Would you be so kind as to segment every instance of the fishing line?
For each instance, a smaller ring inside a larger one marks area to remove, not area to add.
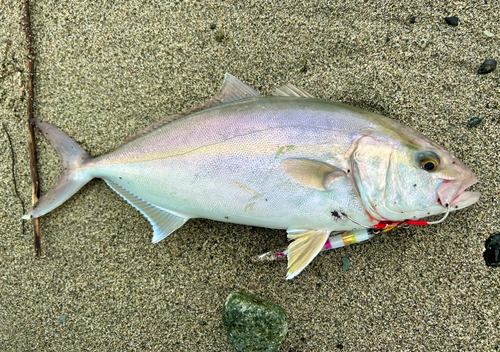
[[[373,227],[371,226],[367,226],[360,223],[351,218],[349,215],[345,214],[346,217],[352,222],[358,225],[368,229],[371,228]]]
[[[379,224],[372,226],[368,226],[360,223],[356,221],[346,214],[345,216],[352,222],[358,225],[368,229],[372,228],[379,229],[385,229],[389,227],[394,228],[392,227],[408,225],[418,226],[435,225],[444,222],[447,218],[450,212],[450,208],[448,204],[446,206],[446,212],[444,216],[439,220],[430,222],[421,220],[409,220],[398,223],[380,222]]]

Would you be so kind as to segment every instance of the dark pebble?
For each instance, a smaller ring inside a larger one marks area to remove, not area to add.
[[[493,59],[488,59],[490,60],[485,60],[478,70],[478,74],[486,74],[491,72],[495,70],[497,66],[497,61]]]
[[[426,45],[427,47],[428,41],[429,40],[424,39],[420,40],[417,44],[423,49],[425,49]]]
[[[308,71],[307,60],[305,59],[301,61],[302,68],[301,68],[300,72],[305,73]]]
[[[414,16],[410,18],[410,23],[413,24],[416,22],[416,18]]]
[[[214,30],[218,27],[214,24],[211,24],[210,27],[211,30]]]
[[[445,17],[445,20],[448,25],[453,26],[457,26],[458,24],[458,18],[454,16],[450,17]]]
[[[221,31],[220,31],[215,34],[215,40],[220,43],[225,39],[225,36],[223,32]]]
[[[469,121],[469,125],[472,127],[478,126],[483,120],[483,118],[479,117],[475,117],[470,120]]]
[[[344,348],[343,344],[338,344],[335,346],[339,349],[343,349]]]
[[[500,266],[500,233],[490,236],[485,242],[485,250],[483,254],[484,259],[487,266],[496,267]]]

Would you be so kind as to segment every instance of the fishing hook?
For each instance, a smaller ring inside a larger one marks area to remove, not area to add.
[[[449,204],[446,204],[446,209],[447,209],[446,213],[443,218],[437,221],[429,222],[427,222],[427,225],[433,225],[441,223],[447,218],[450,212],[450,209]]]

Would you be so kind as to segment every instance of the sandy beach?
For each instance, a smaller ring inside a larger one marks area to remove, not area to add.
[[[289,317],[289,334],[278,351],[498,351],[500,347],[500,270],[486,266],[483,259],[484,241],[500,229],[500,69],[482,76],[476,72],[485,59],[500,59],[500,3],[491,0],[474,2],[356,1],[120,1],[33,1],[31,6],[35,56],[35,116],[59,126],[93,156],[105,154],[148,125],[201,103],[217,92],[227,71],[266,95],[288,81],[319,98],[344,102],[397,119],[444,146],[471,168],[481,181],[471,189],[483,193],[478,204],[451,214],[442,225],[394,230],[371,241],[322,253],[295,280],[285,281],[286,261],[256,263],[256,255],[287,246],[286,232],[194,219],[159,244],[151,244],[152,228],[146,219],[100,180],[93,180],[62,206],[41,219],[42,257],[34,261],[30,221],[23,225],[21,217],[32,201],[25,117],[26,101],[26,75],[22,7],[20,1],[4,0],[0,2],[0,119],[11,138],[15,161],[14,172],[20,199],[14,189],[11,146],[3,128],[0,135],[0,351],[230,351],[220,315],[225,299],[233,290],[244,290],[282,305]],[[44,194],[58,178],[62,169],[55,150],[37,133],[41,189]],[[459,26],[449,26],[443,19],[447,16],[458,16]],[[468,126],[470,118],[483,117],[483,122],[475,127]],[[341,257],[350,259],[351,267],[343,273]],[[486,29],[497,36],[488,39]]]

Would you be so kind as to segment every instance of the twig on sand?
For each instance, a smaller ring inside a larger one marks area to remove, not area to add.
[[[34,69],[32,43],[32,36],[30,16],[29,0],[23,0],[24,16],[22,23],[26,38],[26,46],[27,60],[26,65],[28,73],[27,86],[27,110],[26,119],[28,127],[28,146],[30,153],[30,167],[32,183],[32,205],[35,205],[38,200],[39,194],[39,182],[37,166],[37,160],[35,138],[34,127],[31,121],[34,118],[33,113],[33,83]],[[40,225],[39,218],[32,219],[33,231],[33,236],[35,257],[39,257],[41,254],[40,239]]]
[[[15,193],[17,197],[20,201],[22,206],[22,214],[26,213],[25,212],[25,205],[23,200],[20,196],[17,186],[15,171],[15,156],[11,138],[6,127],[4,123],[2,123],[2,126],[5,133],[7,137],[9,143],[11,155],[12,163],[12,171],[13,181]],[[25,230],[24,221],[22,221],[22,233],[24,236]]]

